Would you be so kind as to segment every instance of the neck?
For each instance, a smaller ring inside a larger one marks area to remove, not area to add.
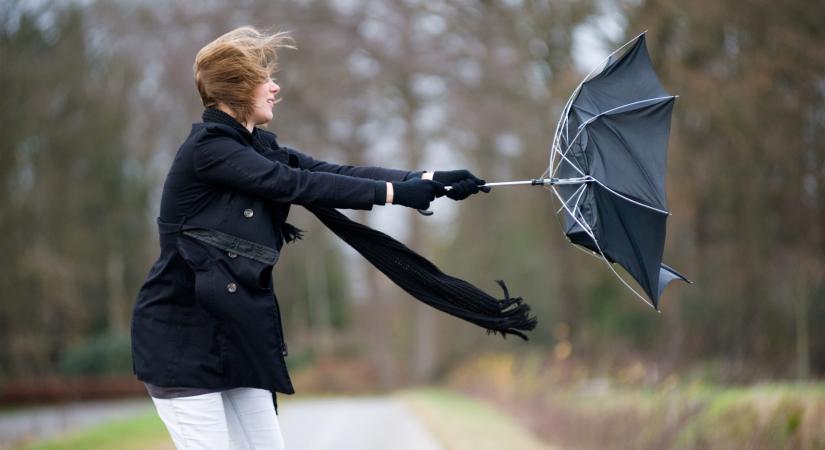
[[[219,103],[217,107],[220,110],[236,119],[240,123],[251,133],[253,131],[254,125],[249,122],[241,122],[237,119],[235,114],[229,107],[222,103]]]

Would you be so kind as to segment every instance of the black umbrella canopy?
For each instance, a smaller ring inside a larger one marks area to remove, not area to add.
[[[652,66],[643,34],[634,40],[627,51],[616,59],[610,60],[599,73],[583,82],[568,103],[554,142],[550,174],[561,182],[552,186],[563,203],[565,233],[571,241],[602,256],[610,263],[619,263],[638,282],[656,310],[663,288],[676,279],[689,280],[662,262],[668,214],[665,187],[666,160],[672,110],[675,97],[664,90]],[[567,185],[563,180],[577,180]]]

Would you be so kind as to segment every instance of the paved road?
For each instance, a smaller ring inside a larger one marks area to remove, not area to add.
[[[388,449],[401,450],[443,450],[443,448],[406,406],[403,402],[393,397],[341,397],[318,399],[287,399],[279,395],[279,421],[288,449],[316,450],[337,449],[380,450]],[[108,421],[135,416],[155,409],[150,400],[138,400],[74,403],[56,407],[41,407],[0,413],[0,449],[10,448],[11,444],[27,437],[49,438],[70,431],[75,431]]]
[[[388,449],[399,450],[443,450],[443,448],[406,406],[402,401],[392,397],[366,397],[360,398],[346,397],[323,399],[313,399],[280,401],[279,396],[279,418],[287,449],[317,450],[338,449],[380,450]]]

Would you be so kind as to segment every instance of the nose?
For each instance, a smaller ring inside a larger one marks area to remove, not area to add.
[[[270,90],[273,94],[277,94],[281,89],[279,85],[273,80],[271,80]]]

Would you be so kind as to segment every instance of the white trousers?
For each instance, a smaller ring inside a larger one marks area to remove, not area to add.
[[[232,449],[247,450],[284,450],[284,442],[270,392],[266,390],[254,388],[237,388],[229,390],[193,396],[168,399],[152,398],[159,415],[165,424],[178,450],[228,450]]]

